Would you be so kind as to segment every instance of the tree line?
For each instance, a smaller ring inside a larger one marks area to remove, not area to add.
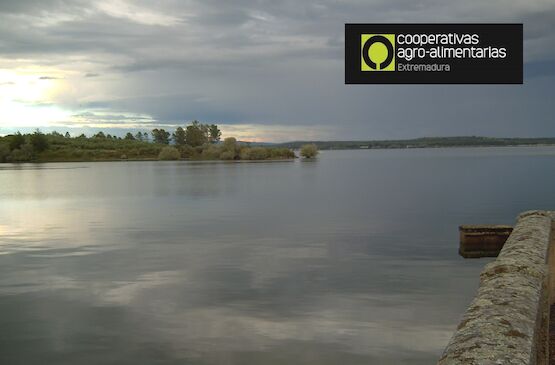
[[[192,147],[202,146],[207,143],[216,143],[220,142],[222,134],[220,128],[215,124],[203,124],[195,120],[184,128],[178,126],[172,134],[164,129],[155,128],[151,132],[152,140],[148,133],[139,131],[135,135],[128,131],[123,139],[126,140],[132,140],[144,142],[150,142],[169,145],[172,141],[176,145],[181,146],[188,145]],[[101,131],[92,136],[93,138],[106,139],[121,139],[123,138],[105,134]]]
[[[293,151],[288,148],[252,146],[248,143],[238,142],[235,138],[231,137],[221,140],[222,133],[216,124],[204,124],[195,120],[185,127],[179,127],[172,133],[161,128],[155,128],[150,133],[140,131],[135,134],[129,132],[123,137],[107,134],[101,131],[89,137],[82,134],[73,138],[68,132],[62,134],[55,131],[45,134],[38,130],[29,134],[14,133],[0,138],[0,162],[23,162],[34,161],[38,162],[57,161],[90,161],[131,159],[138,160],[174,159],[223,160],[251,160],[290,159],[296,157]]]
[[[208,143],[217,143],[220,141],[222,133],[216,124],[203,124],[195,120],[184,129],[182,127],[178,127],[171,135],[171,139],[176,145],[181,146],[187,145],[193,147],[201,146]],[[170,144],[170,133],[162,129],[153,129],[151,133],[155,143],[164,144]],[[125,138],[130,139],[134,138],[129,132]],[[136,137],[141,138],[140,133]]]
[[[71,159],[89,159],[100,158],[113,159],[120,151],[122,156],[129,154],[138,158],[154,158],[162,148],[155,145],[168,145],[172,143],[178,147],[198,147],[207,144],[215,144],[220,142],[222,133],[216,124],[204,124],[194,120],[184,128],[180,126],[172,133],[160,128],[153,129],[150,133],[139,131],[134,134],[128,131],[123,138],[100,131],[88,138],[84,133],[73,138],[68,131],[63,134],[56,131],[44,133],[37,129],[34,133],[24,134],[19,132],[0,138],[0,162],[23,162],[35,160],[44,157],[55,156],[58,160]]]

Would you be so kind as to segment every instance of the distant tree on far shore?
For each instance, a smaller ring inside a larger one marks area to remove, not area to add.
[[[222,134],[220,130],[217,125],[213,124],[208,127],[209,135],[209,142],[214,143],[215,143],[219,142]]]
[[[38,152],[42,152],[48,148],[48,141],[46,136],[37,129],[30,137],[30,143],[32,146],[34,151]]]
[[[174,133],[172,135],[173,140],[176,145],[182,146],[186,144],[186,134],[185,130],[181,127],[178,127]]]
[[[127,133],[124,138],[126,140],[135,140],[135,138],[132,133],[128,132]]]
[[[302,146],[300,152],[301,156],[302,156],[309,159],[312,158],[316,157],[318,153],[318,149],[316,145],[314,144],[306,144]]]
[[[201,146],[208,142],[207,127],[201,124],[196,120],[186,127],[185,134],[185,141],[187,145],[194,147]]]
[[[151,134],[155,143],[164,144],[169,144],[169,141],[170,133],[166,131],[163,129],[153,129]]]
[[[17,133],[9,137],[11,138],[9,142],[9,149],[12,151],[16,149],[19,149],[25,142],[25,137],[19,132],[17,132]]]

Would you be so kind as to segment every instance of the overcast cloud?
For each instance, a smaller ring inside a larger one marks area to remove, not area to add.
[[[36,128],[76,132],[144,130],[159,126],[171,129],[192,119],[223,125],[224,133],[255,140],[334,139],[374,139],[458,135],[515,136],[555,136],[554,100],[555,62],[555,1],[548,0],[445,1],[441,0],[335,1],[329,0],[305,2],[284,0],[252,1],[174,0],[162,1],[0,0],[0,134]],[[348,22],[523,22],[525,33],[525,84],[500,86],[426,85],[344,85],[344,24]]]

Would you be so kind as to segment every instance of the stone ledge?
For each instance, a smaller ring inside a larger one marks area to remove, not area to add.
[[[537,365],[544,364],[546,335],[543,329],[544,315],[546,311],[547,279],[548,274],[547,263],[551,226],[553,216],[551,212],[537,211],[529,211],[521,214],[513,231],[505,243],[497,259],[486,266],[480,277],[480,286],[477,293],[437,365],[488,365],[506,364]]]

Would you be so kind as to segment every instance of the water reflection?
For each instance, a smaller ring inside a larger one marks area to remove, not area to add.
[[[551,168],[555,149],[467,149],[400,151],[358,151],[324,152],[315,163],[212,164],[139,162],[80,164],[49,164],[55,169],[0,170],[0,349],[0,363],[87,364],[340,364],[433,364],[449,338],[476,287],[483,260],[465,261],[457,257],[457,225],[463,223],[510,223],[519,211],[532,207],[541,208],[555,205],[551,191],[555,178]],[[535,189],[524,189],[534,180]]]

